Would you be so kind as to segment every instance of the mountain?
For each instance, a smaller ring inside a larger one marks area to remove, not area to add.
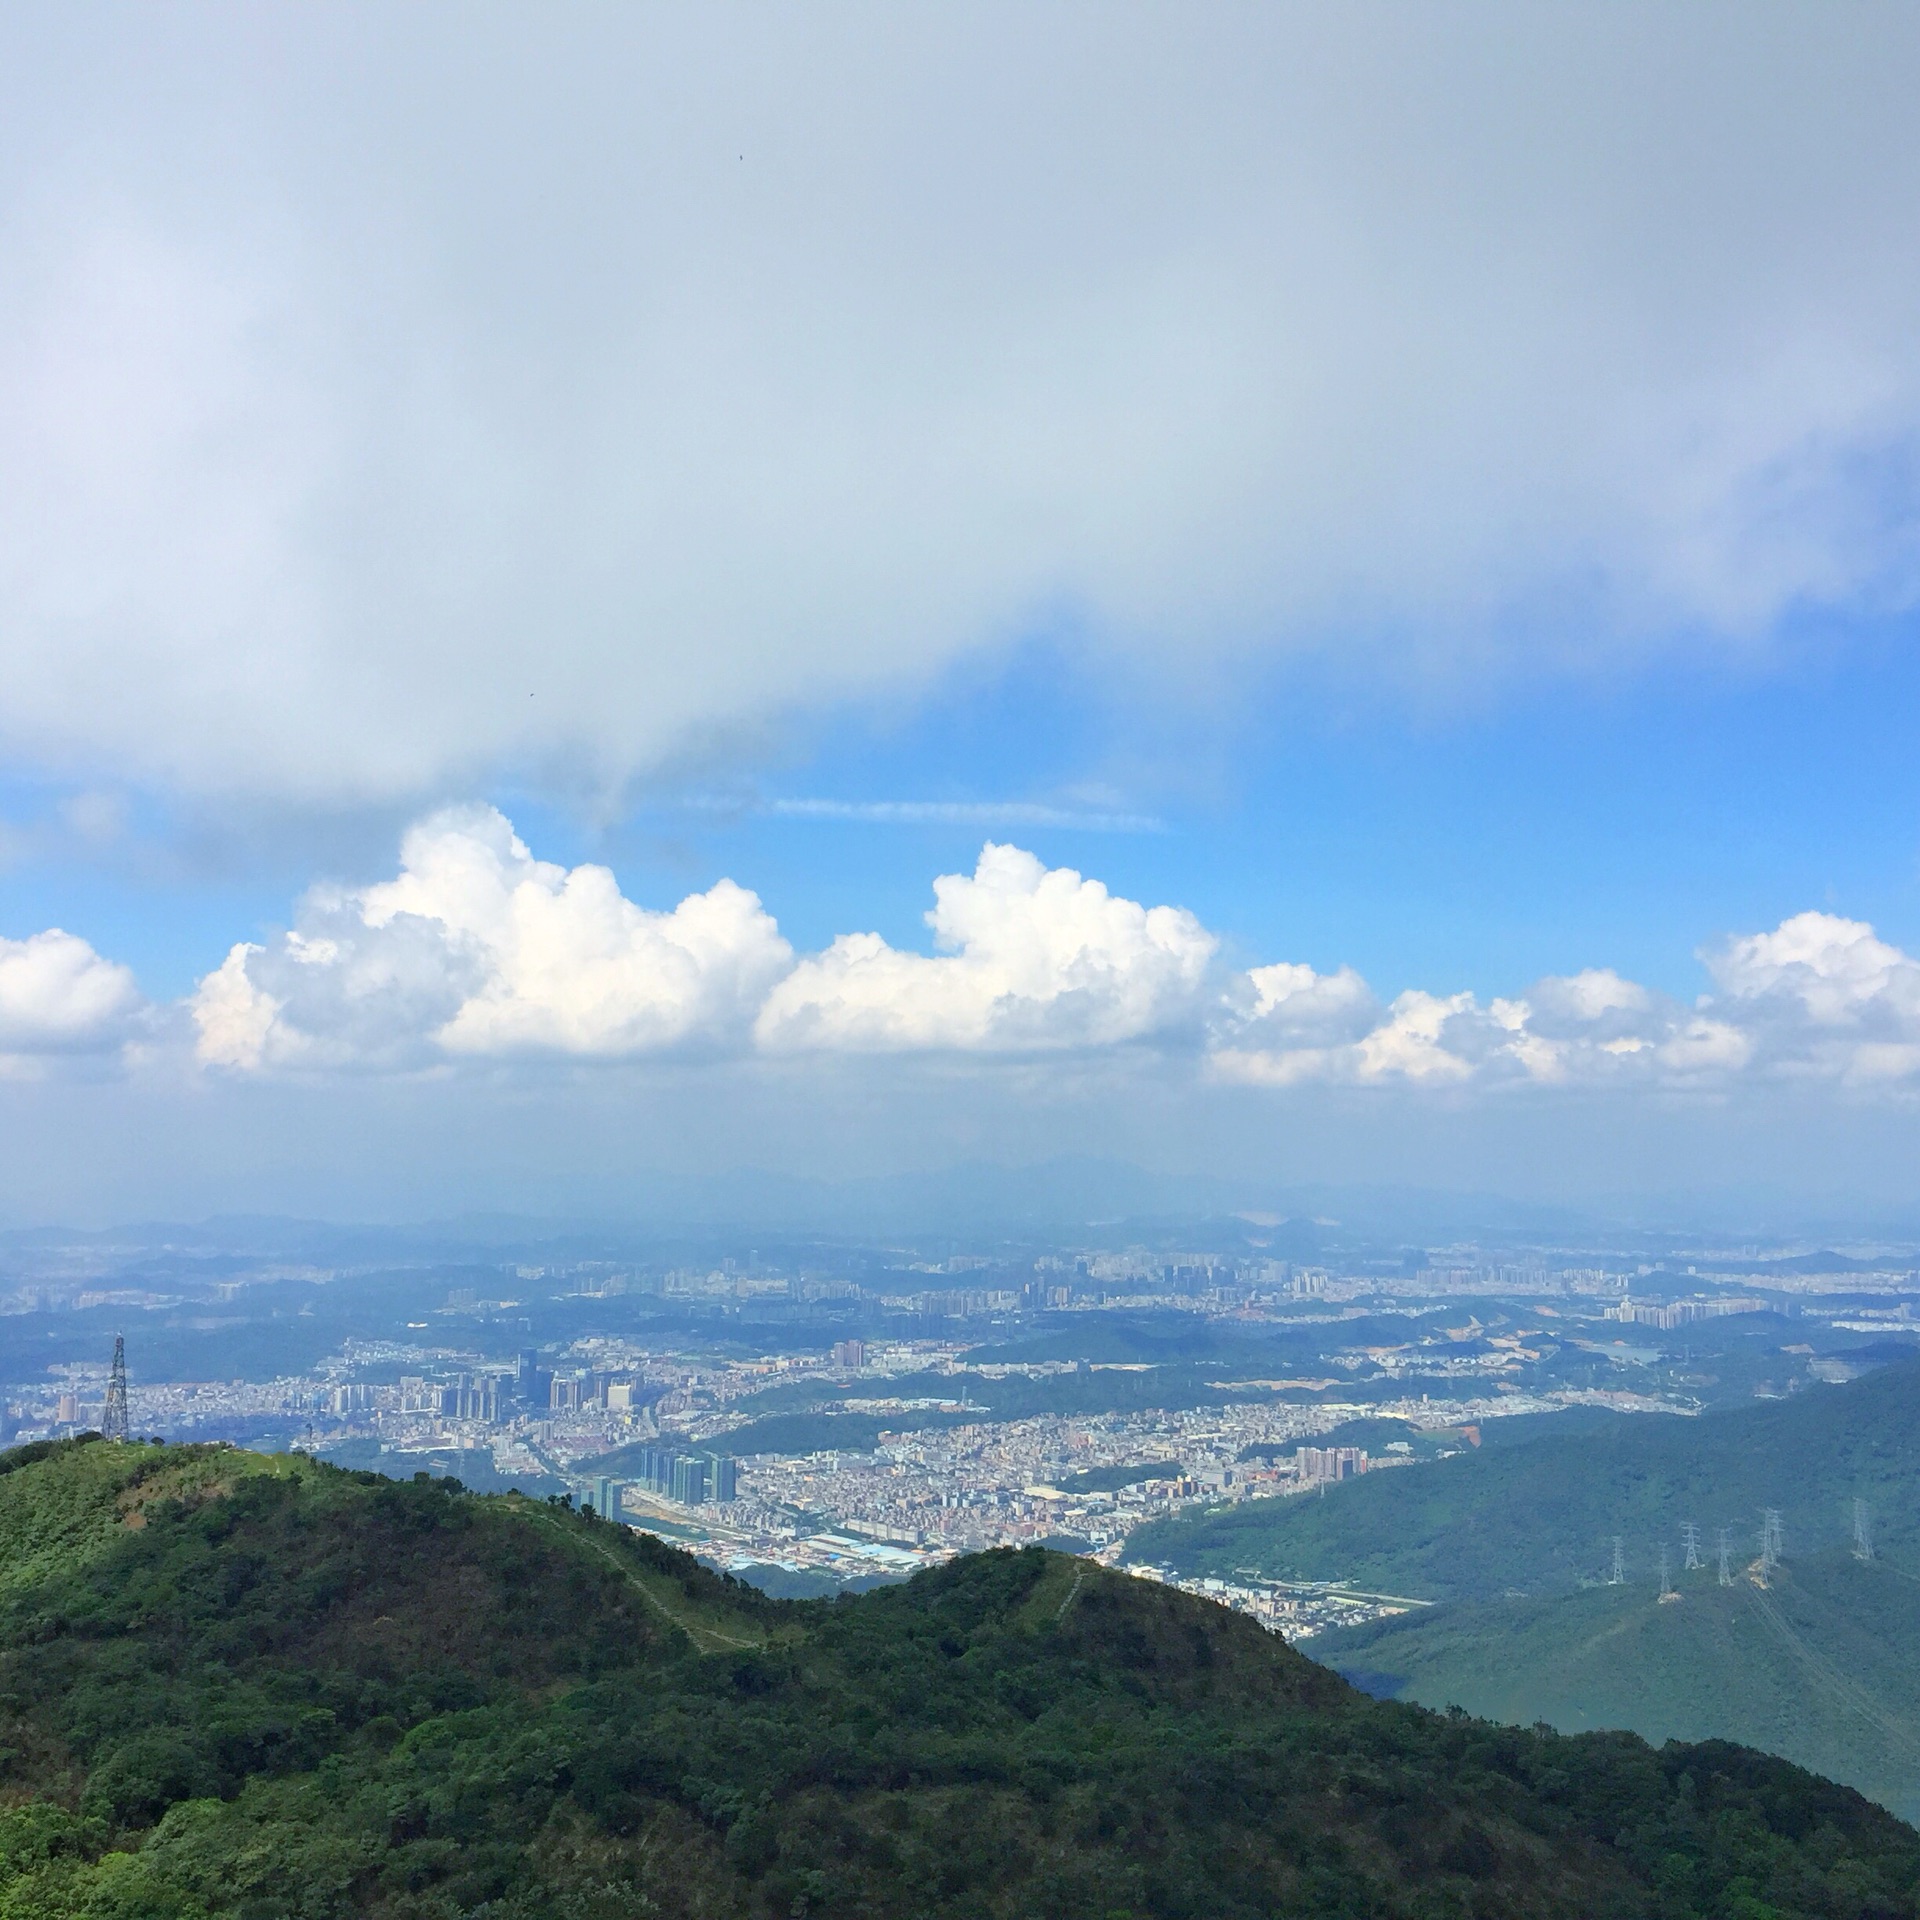
[[[1276,1577],[1343,1581],[1441,1604],[1314,1641],[1313,1651],[1376,1693],[1559,1729],[1628,1728],[1651,1740],[1724,1738],[1763,1748],[1858,1787],[1907,1817],[1920,1816],[1920,1366],[1903,1359],[1846,1386],[1811,1388],[1788,1400],[1691,1420],[1629,1416],[1343,1483],[1316,1497],[1257,1503],[1144,1529],[1130,1543],[1133,1557],[1206,1573],[1248,1568]],[[1755,1569],[1763,1509],[1779,1513],[1785,1558],[1777,1568]],[[1855,1519],[1865,1520],[1871,1559],[1855,1557]],[[1694,1525],[1700,1564],[1690,1569],[1682,1532]],[[1660,1599],[1662,1556],[1676,1600]],[[1723,1586],[1718,1546],[1724,1528],[1729,1548]]]
[[[1660,1920],[1910,1920],[1920,1909],[1920,1836],[1859,1796],[1773,1759],[1716,1742],[1654,1750],[1628,1735],[1552,1736],[1370,1699],[1237,1614],[1043,1550],[984,1553],[854,1600],[786,1604],[761,1597],[648,1538],[550,1503],[349,1472],[297,1457],[95,1442],[31,1446],[0,1457],[0,1920],[638,1920],[638,1916],[1145,1920],[1145,1916],[1658,1916]]]
[[[1561,1597],[1459,1604],[1397,1618],[1315,1641],[1315,1654],[1377,1693],[1522,1724],[1545,1722],[1561,1729],[1628,1728],[1653,1741],[1728,1738],[1767,1750],[1858,1788],[1910,1820],[1920,1812],[1920,1583],[1882,1562],[1862,1564],[1840,1550],[1781,1566],[1760,1586],[1745,1567],[1723,1588],[1714,1565],[1673,1575],[1675,1599],[1662,1602],[1654,1584],[1601,1586]]]
[[[1615,1537],[1636,1583],[1653,1577],[1662,1544],[1679,1567],[1683,1526],[1698,1526],[1705,1553],[1715,1554],[1723,1527],[1739,1565],[1755,1557],[1763,1510],[1779,1512],[1789,1559],[1852,1544],[1856,1501],[1864,1501],[1881,1557],[1920,1576],[1920,1360],[1905,1356],[1845,1386],[1813,1386],[1786,1399],[1691,1419],[1641,1415],[1580,1422],[1522,1444],[1488,1444],[1435,1463],[1367,1475],[1327,1489],[1325,1497],[1265,1499],[1152,1524],[1131,1536],[1128,1559],[1208,1575],[1245,1570],[1276,1578],[1349,1581],[1357,1586],[1437,1601],[1564,1593],[1609,1577]]]

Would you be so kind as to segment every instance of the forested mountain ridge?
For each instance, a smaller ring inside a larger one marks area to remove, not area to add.
[[[976,1555],[886,1591],[832,1603],[773,1603],[649,1539],[558,1507],[221,1450],[88,1443],[0,1455],[0,1920],[343,1920],[350,1915],[517,1920],[627,1920],[627,1916],[1085,1916],[1461,1915],[1920,1916],[1920,1836],[1853,1793],[1751,1752],[1710,1743],[1655,1751],[1627,1735],[1551,1736],[1370,1700],[1242,1618],[1181,1594],[1039,1550]]]

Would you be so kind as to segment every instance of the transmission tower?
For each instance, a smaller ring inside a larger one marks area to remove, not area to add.
[[[1617,1586],[1625,1582],[1623,1547],[1623,1537],[1617,1535],[1612,1538],[1612,1556],[1611,1569],[1608,1584]]]
[[[1690,1571],[1695,1570],[1703,1565],[1700,1549],[1700,1530],[1697,1524],[1690,1521],[1683,1524],[1682,1535],[1684,1554],[1684,1569]]]
[[[1718,1582],[1721,1587],[1731,1587],[1733,1583],[1730,1565],[1731,1543],[1730,1529],[1720,1528],[1717,1534],[1718,1564]]]
[[[124,1344],[124,1337],[116,1335],[102,1415],[101,1431],[105,1440],[125,1442],[129,1437],[129,1422]]]
[[[1679,1599],[1678,1595],[1671,1583],[1669,1549],[1663,1543],[1659,1556],[1660,1600],[1664,1602]]]
[[[1778,1566],[1783,1556],[1783,1538],[1780,1511],[1766,1508],[1763,1514],[1763,1525],[1761,1537],[1761,1568],[1763,1576],[1770,1575]]]
[[[1870,1562],[1875,1558],[1871,1534],[1871,1510],[1863,1499],[1856,1498],[1853,1503],[1854,1529],[1853,1553],[1855,1558],[1863,1562]]]

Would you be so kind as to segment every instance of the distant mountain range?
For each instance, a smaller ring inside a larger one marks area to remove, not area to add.
[[[1799,1241],[1920,1240],[1920,1215],[1877,1208],[1783,1211],[1775,1196],[1756,1193],[1570,1206],[1483,1192],[1291,1181],[1282,1176],[1168,1173],[1096,1156],[1063,1156],[1041,1163],[966,1162],[938,1169],[831,1181],[754,1168],[690,1175],[635,1171],[618,1215],[555,1218],[481,1213],[423,1222],[336,1223],[261,1215],[228,1215],[197,1222],[135,1222],[107,1228],[24,1226],[0,1232],[0,1248],[30,1249],[78,1242],[321,1260],[390,1259],[402,1253],[449,1260],[515,1250],[582,1257],[630,1250],[636,1237],[748,1233],[863,1237],[901,1235],[1135,1234],[1215,1224],[1230,1238],[1281,1236],[1280,1253],[1307,1258],[1321,1243],[1390,1245],[1477,1239],[1492,1244],[1579,1244],[1590,1239],[1640,1247],[1650,1257],[1713,1232]],[[1815,1255],[1814,1270],[1846,1271],[1844,1257]]]

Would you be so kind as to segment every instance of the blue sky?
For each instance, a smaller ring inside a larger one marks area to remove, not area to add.
[[[1039,646],[992,676],[968,674],[921,709],[892,723],[849,712],[759,782],[760,797],[1028,803],[1160,822],[1162,832],[1088,831],[1014,823],[992,830],[1141,899],[1179,901],[1242,944],[1251,958],[1352,964],[1387,987],[1455,983],[1516,992],[1537,976],[1605,964],[1688,998],[1705,987],[1695,947],[1813,906],[1872,920],[1891,941],[1920,945],[1920,768],[1914,751],[1920,687],[1909,622],[1862,621],[1781,640],[1762,661],[1694,657],[1606,677],[1533,679],[1418,708],[1370,689],[1274,673],[1233,711],[1177,716],[1120,706]],[[642,812],[608,840],[622,872],[674,874],[648,840],[672,840],[699,874],[731,873],[762,890],[805,945],[869,924],[899,942],[919,937],[930,875],[972,864],[981,828],[744,817],[700,831],[700,816],[668,804]]]
[[[528,1206],[605,1200],[629,1168],[772,1165],[840,1175],[1095,1147],[1164,1166],[1612,1195],[1783,1168],[1810,1193],[1898,1194],[1920,1106],[1919,702],[1920,219],[1920,28],[1909,11],[1627,10],[1375,18],[1366,10],[1081,8],[1066,3],[933,17],[866,7],[536,18],[506,7],[71,8],[13,17],[0,39],[0,1110],[34,1147],[0,1183],[0,1213],[266,1204],[421,1213],[512,1181]]]
[[[1270,676],[1235,713],[1154,714],[1128,705],[1044,641],[955,674],[910,705],[852,707],[798,720],[764,763],[724,781],[701,772],[606,819],[506,783],[488,792],[545,859],[610,863],[632,898],[658,908],[725,875],[760,892],[797,946],[824,947],[839,931],[873,928],[897,945],[924,944],[932,876],[971,867],[984,838],[1010,839],[1134,898],[1187,905],[1250,959],[1353,965],[1390,992],[1414,984],[1518,992],[1537,976],[1604,964],[1686,999],[1707,987],[1694,949],[1813,906],[1870,921],[1892,943],[1920,948],[1920,674],[1907,621],[1864,620],[1782,640],[1760,661],[1700,658],[1591,679],[1534,680],[1419,709],[1373,690]],[[152,994],[180,997],[240,939],[286,924],[296,896],[317,877],[370,881],[392,866],[391,820],[309,825],[286,843],[209,845],[208,828],[138,793],[127,796],[125,835],[99,850],[20,857],[0,881],[7,930],[59,924],[133,965]],[[901,802],[962,810],[951,823],[773,813],[774,803],[819,800],[858,808]],[[55,825],[70,789],[16,781],[5,814],[22,834]],[[1096,821],[1091,829],[1024,817],[1021,808]]]

